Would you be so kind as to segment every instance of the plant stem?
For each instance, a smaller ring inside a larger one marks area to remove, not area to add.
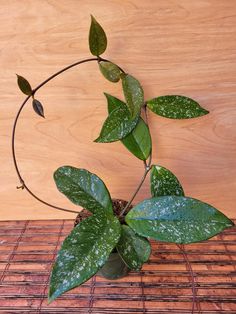
[[[124,216],[123,215],[132,203],[132,202],[136,196],[143,184],[149,171],[150,171],[150,168],[146,168],[142,178],[139,184],[130,200],[121,212],[119,216],[120,217]]]
[[[40,198],[35,194],[29,188],[24,181],[19,169],[16,157],[15,149],[15,145],[16,127],[21,113],[24,107],[28,101],[32,96],[33,100],[36,92],[50,81],[59,75],[68,70],[80,64],[89,62],[94,61],[98,61],[112,62],[108,60],[100,57],[95,57],[93,58],[85,59],[74,63],[60,70],[52,75],[41,83],[33,90],[31,95],[27,96],[26,98],[20,107],[16,115],[13,126],[12,135],[12,153],[14,165],[20,182],[22,186],[17,186],[17,189],[21,188],[22,189],[26,189],[28,193],[40,202],[48,206],[61,211],[69,212],[78,214],[78,211],[76,211],[56,206],[45,201]],[[136,196],[144,182],[147,175],[150,170],[151,166],[152,154],[150,153],[148,164],[146,160],[144,161],[145,171],[141,180],[133,195],[130,200],[122,211],[120,215],[121,217],[130,205]],[[146,104],[144,104],[145,119],[148,126],[148,119],[146,109]],[[118,66],[121,72],[126,73],[122,68]]]
[[[130,200],[121,212],[119,216],[120,217],[122,217],[126,211],[132,203],[132,202],[136,196],[143,184],[149,171],[151,170],[152,154],[152,152],[151,150],[148,162],[148,164],[146,160],[143,161],[144,165],[144,173],[142,178],[139,184]],[[146,104],[144,104],[144,111],[146,123],[149,129],[149,124],[148,119],[147,112],[146,108],[147,110]]]
[[[13,126],[12,133],[12,151],[13,161],[16,171],[17,174],[21,184],[21,186],[16,188],[20,189],[18,188],[26,189],[28,193],[40,202],[48,206],[61,211],[69,212],[78,214],[78,211],[76,211],[56,206],[49,203],[41,199],[31,191],[24,181],[19,169],[16,157],[15,148],[15,139],[17,123],[21,113],[28,100],[32,97],[34,97],[34,94],[43,86],[57,76],[71,68],[72,68],[80,64],[92,61],[97,61],[100,59],[96,57],[97,58],[91,58],[76,62],[64,68],[52,75],[44,81],[41,83],[33,90],[32,95],[27,96],[26,98],[20,107],[16,115]]]

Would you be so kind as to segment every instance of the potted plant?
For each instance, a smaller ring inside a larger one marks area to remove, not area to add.
[[[92,15],[89,36],[89,45],[91,53],[94,57],[77,62],[61,70],[50,77],[33,90],[26,79],[18,75],[18,86],[27,97],[18,111],[13,129],[12,143],[14,163],[21,183],[21,188],[24,188],[40,201],[59,210],[67,210],[48,203],[37,197],[26,185],[19,171],[15,155],[14,141],[17,121],[24,106],[31,97],[34,110],[38,114],[44,117],[44,111],[41,102],[35,98],[37,90],[59,74],[73,67],[86,62],[95,61],[104,77],[112,83],[121,82],[124,95],[124,101],[105,93],[108,107],[108,114],[100,133],[95,142],[100,143],[107,143],[119,141],[136,157],[142,161],[144,168],[144,173],[139,184],[132,197],[128,202],[112,199],[108,190],[101,178],[85,169],[80,169],[70,166],[62,166],[54,172],[54,179],[58,190],[74,203],[85,208],[78,216],[76,225],[64,241],[59,251],[51,273],[49,296],[49,303],[67,291],[82,284],[97,273],[111,279],[115,279],[128,274],[128,270],[139,270],[148,259],[151,252],[149,238],[159,241],[170,242],[178,244],[186,244],[205,240],[214,236],[229,227],[233,226],[233,222],[222,213],[214,207],[199,200],[186,196],[180,182],[172,172],[160,165],[152,165],[152,140],[150,134],[147,112],[149,110],[160,116],[171,119],[188,119],[200,117],[209,113],[206,109],[202,108],[196,101],[185,96],[175,95],[160,96],[145,101],[142,87],[138,80],[114,63],[101,57],[107,46],[106,33]],[[151,197],[144,200],[133,207],[132,202],[150,172]]]

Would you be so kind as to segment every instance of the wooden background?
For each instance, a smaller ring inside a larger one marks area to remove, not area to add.
[[[172,170],[181,181],[187,195],[209,202],[230,216],[235,217],[236,189],[236,81],[236,0],[230,0],[174,0],[170,1],[136,0],[129,1],[115,0],[78,1],[74,0],[0,0],[0,59],[1,73],[0,82],[1,106],[0,119],[1,151],[0,216],[1,220],[14,219],[32,219],[73,218],[74,214],[68,214],[51,209],[39,203],[24,191],[15,189],[19,183],[13,166],[10,149],[11,131],[14,117],[24,97],[17,88],[15,73],[25,76],[34,86],[64,66],[90,56],[87,39],[90,23],[90,14],[93,14],[105,29],[108,37],[108,48],[103,57],[111,59],[140,80],[144,88],[146,99],[165,94],[181,94],[194,98],[210,111],[209,115],[201,118],[183,121],[176,121],[162,118],[150,113],[149,117],[153,139],[154,161]],[[17,155],[25,181],[38,196],[57,205],[77,209],[56,190],[52,177],[54,170],[63,165],[71,165],[87,169],[99,175],[106,183],[113,197],[127,199],[131,196],[143,171],[143,164],[130,154],[120,143],[106,144],[92,143],[98,134],[106,114],[106,102],[103,95],[104,91],[120,97],[122,93],[120,84],[112,84],[103,79],[95,63],[89,63],[68,71],[48,84],[38,93],[38,97],[44,104],[46,119],[42,119],[34,114],[30,104],[24,109],[17,131]],[[148,179],[137,198],[136,202],[150,196]]]

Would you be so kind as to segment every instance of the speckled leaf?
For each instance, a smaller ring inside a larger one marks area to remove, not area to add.
[[[151,171],[150,181],[151,185],[151,193],[153,197],[164,196],[173,195],[180,196],[184,196],[184,192],[182,187],[176,176],[170,171],[167,169],[161,166],[157,165],[153,165]]]
[[[135,119],[131,119],[129,111],[125,103],[112,96],[105,94],[109,103],[111,103],[111,106],[117,106],[117,108],[113,110],[112,111],[104,123],[101,131],[99,137],[94,141],[96,142],[100,142],[102,143],[118,141],[126,136],[133,130],[137,123],[139,118],[138,115]]]
[[[152,145],[150,133],[149,129],[145,122],[144,122],[142,118],[139,118],[139,121],[136,126],[132,131],[132,132],[122,139],[122,143],[125,145],[128,150],[138,158],[142,160],[146,160],[149,156],[151,152]]]
[[[225,215],[210,205],[192,198],[179,196],[163,196],[145,200],[136,206],[127,214],[126,219],[127,224],[137,233],[143,236],[166,242],[183,243],[189,243],[196,242],[208,239],[219,233],[225,229],[233,225],[232,221],[228,219]]]
[[[58,254],[56,262],[53,267],[50,280],[49,303],[65,292],[80,285],[91,277],[103,266],[119,239],[120,235],[120,223],[116,217],[97,213],[81,222],[74,228],[70,234],[64,241]]]
[[[31,95],[32,93],[32,89],[29,82],[23,77],[19,75],[15,74],[17,75],[17,80],[18,86],[23,93],[27,95]]]
[[[126,108],[127,110],[127,107],[125,103],[119,99],[107,93],[104,93],[105,96],[107,100],[108,110],[108,112],[109,116],[112,112],[114,110],[118,108]]]
[[[142,106],[144,102],[144,95],[143,90],[138,80],[136,79],[132,76],[128,74],[121,74],[123,90],[127,105],[131,114],[132,118],[134,118],[141,113],[140,112]]]
[[[150,255],[151,251],[151,247],[149,242],[147,239],[140,236],[133,231],[130,227],[126,225],[122,225],[120,239],[116,247],[119,253],[123,260],[130,269],[133,269],[138,270],[142,267],[143,263],[147,261]]]
[[[114,63],[101,61],[100,63],[99,61],[99,67],[101,72],[106,79],[112,82],[118,82],[120,79],[120,71],[119,67],[115,64]]]
[[[106,35],[102,27],[101,26],[91,14],[91,22],[89,36],[89,44],[90,50],[93,55],[98,56],[102,54],[106,49],[107,45],[107,40]]]
[[[68,166],[64,166],[57,169],[54,174],[54,179],[56,183],[58,190],[69,198],[72,202],[85,208],[93,213],[100,212],[113,213],[112,204],[111,200],[110,195],[104,183],[99,177],[92,173],[84,169],[79,169],[74,167]]]
[[[41,103],[42,102],[37,101],[39,100],[33,99],[32,105],[34,110],[36,113],[37,114],[42,117],[44,118],[45,117],[44,114],[44,109]]]
[[[205,115],[209,113],[206,109],[202,108],[197,102],[190,98],[184,96],[174,95],[169,95],[165,96],[161,96],[147,101],[147,106],[155,113],[159,115],[167,118],[176,119],[188,119],[198,117]]]
[[[152,145],[151,140],[149,129],[145,123],[142,119],[143,118],[139,118],[139,120],[136,126],[135,127],[125,138],[121,139],[121,141],[131,153],[132,153],[138,158],[142,160],[146,160],[150,154]],[[112,96],[108,94],[104,93],[107,99],[108,105],[108,113],[111,114],[111,112],[119,107],[125,106],[124,102],[121,101],[115,97]]]

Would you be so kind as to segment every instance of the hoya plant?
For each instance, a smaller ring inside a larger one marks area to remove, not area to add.
[[[211,238],[225,229],[232,226],[233,222],[221,212],[209,204],[185,195],[184,190],[176,176],[169,170],[160,165],[152,164],[152,141],[149,127],[147,110],[168,119],[190,119],[203,116],[210,113],[190,97],[178,95],[162,95],[146,100],[144,96],[143,88],[138,80],[115,63],[101,57],[107,46],[107,37],[102,27],[92,15],[89,36],[89,47],[93,57],[75,63],[61,70],[50,77],[33,89],[28,81],[21,76],[17,75],[19,88],[27,97],[20,108],[15,121],[13,131],[13,155],[15,166],[23,188],[40,201],[59,210],[73,211],[54,206],[40,199],[28,188],[19,171],[15,155],[14,140],[17,120],[26,102],[31,98],[33,107],[37,114],[44,117],[44,111],[42,103],[36,99],[36,92],[49,81],[63,72],[82,63],[95,61],[102,75],[112,83],[121,83],[124,96],[119,99],[105,92],[108,113],[99,135],[94,141],[98,143],[107,143],[119,141],[137,158],[142,161],[144,168],[144,174],[131,199],[118,211],[113,206],[114,202],[104,182],[95,174],[87,170],[65,165],[55,171],[54,178],[58,190],[66,196],[71,202],[84,208],[89,214],[83,218],[65,239],[60,249],[52,269],[50,282],[49,297],[50,302],[69,290],[82,284],[106,266],[112,253],[116,252],[129,270],[140,270],[142,266],[149,258],[151,251],[149,239],[180,244],[186,244],[205,240]],[[150,186],[151,196],[136,205],[131,204],[145,180],[150,173]]]

